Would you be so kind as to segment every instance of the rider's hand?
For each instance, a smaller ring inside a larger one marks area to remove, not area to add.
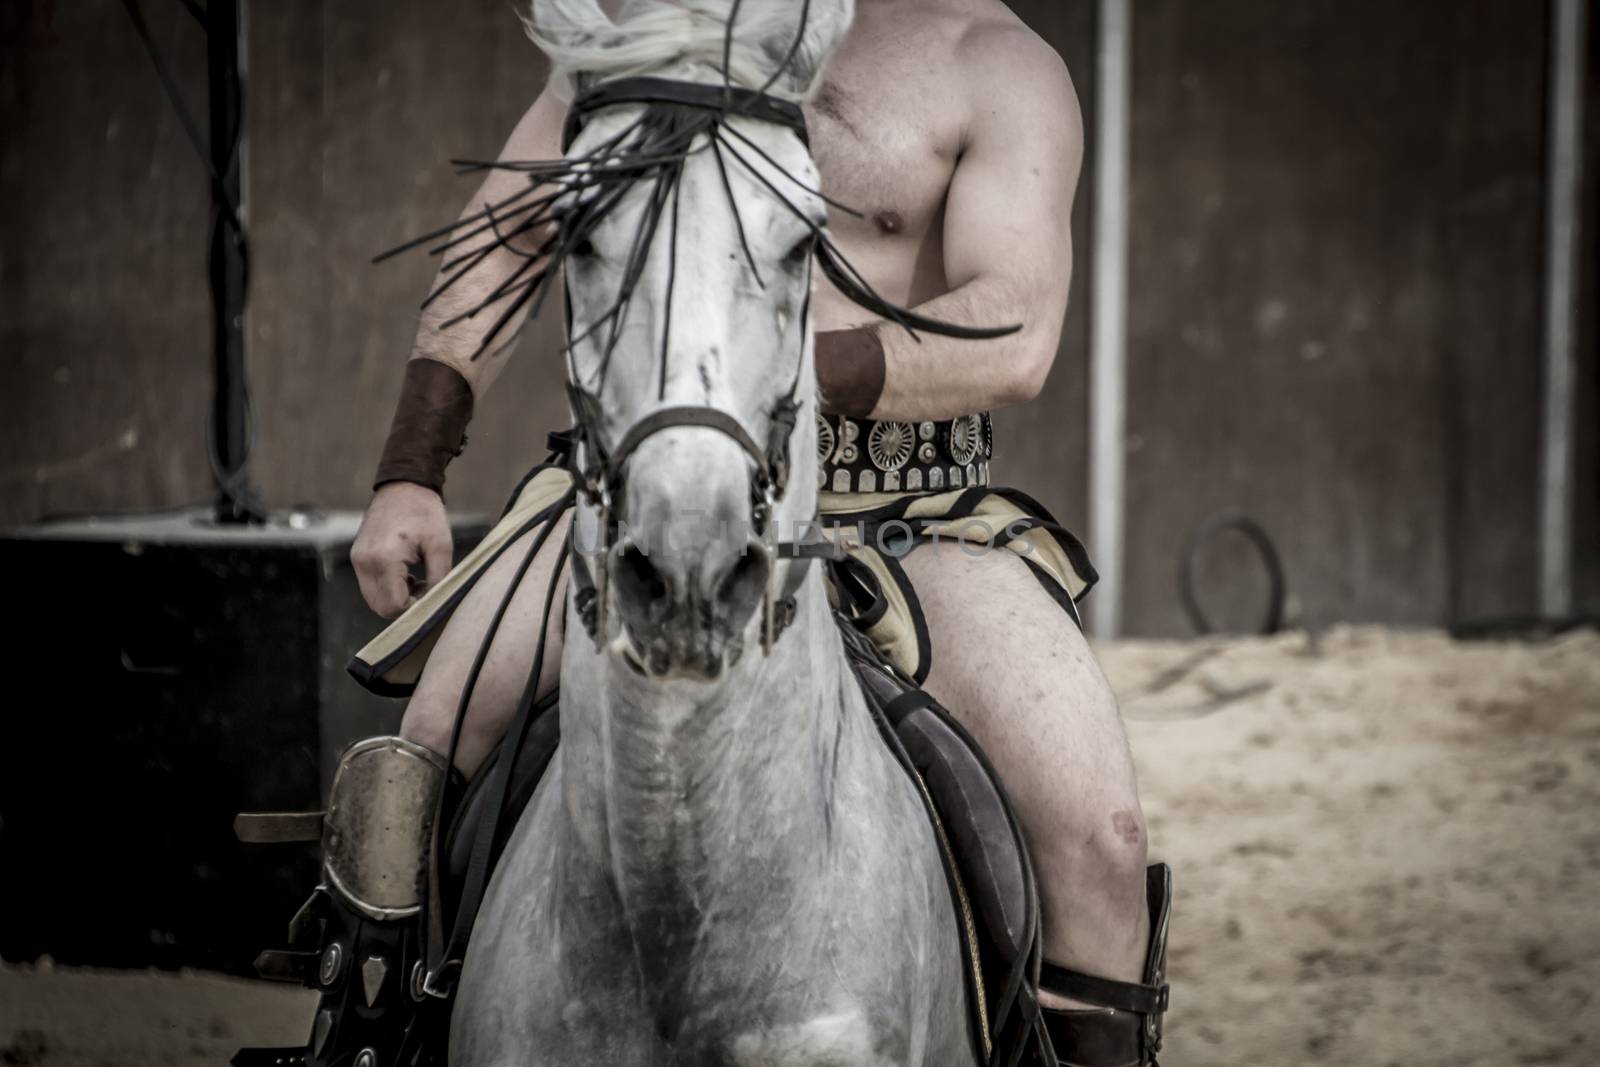
[[[351,558],[364,599],[375,612],[385,618],[393,618],[408,608],[425,589],[433,586],[449,571],[452,561],[452,535],[441,495],[428,488],[407,482],[392,482],[379,487],[367,509],[351,551]],[[413,591],[409,568],[418,563],[424,564],[426,580]]]

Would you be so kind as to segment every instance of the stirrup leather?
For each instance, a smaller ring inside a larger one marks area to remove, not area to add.
[[[1165,863],[1147,868],[1147,901],[1150,917],[1150,939],[1142,983],[1122,982],[1073,971],[1044,962],[1041,969],[1041,989],[1099,1006],[1093,1009],[1065,1010],[1041,1009],[1060,1067],[1157,1067],[1156,1056],[1162,1045],[1163,1021],[1169,1000],[1166,965],[1172,890],[1171,870]]]

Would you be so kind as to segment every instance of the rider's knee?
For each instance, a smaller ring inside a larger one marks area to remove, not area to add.
[[[1099,813],[1100,822],[1088,839],[1091,857],[1098,868],[1106,872],[1107,878],[1114,887],[1130,886],[1142,889],[1148,860],[1148,844],[1145,818],[1136,797],[1129,796],[1116,803],[1103,806]]]
[[[1057,832],[1049,836],[1054,840],[1044,846],[1043,864],[1049,878],[1069,882],[1083,892],[1102,886],[1108,897],[1140,901],[1148,857],[1147,826],[1136,793],[1100,793],[1096,802],[1084,803],[1081,798],[1069,811],[1058,812]]]
[[[456,708],[418,694],[408,703],[401,722],[400,735],[405,738],[442,755],[449,749]]]
[[[1075,832],[1072,839],[1078,841],[1092,870],[1101,872],[1110,886],[1143,886],[1148,857],[1147,826],[1138,795],[1135,773],[1120,726],[1121,719],[1115,696],[1103,675],[1096,671],[1098,684],[1092,698],[1104,702],[1093,721],[1112,724],[1116,737],[1104,739],[1108,748],[1125,758],[1106,758],[1096,770],[1100,780],[1087,801],[1076,797],[1070,819]]]
[[[436,692],[420,687],[409,702],[401,724],[400,735],[441,755],[449,754],[459,705],[459,696],[442,691]],[[482,702],[475,700],[469,709],[456,744],[453,765],[465,777],[470,778],[501,741],[514,708],[495,702]]]

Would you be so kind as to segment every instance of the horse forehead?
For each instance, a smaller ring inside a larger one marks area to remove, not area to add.
[[[752,146],[756,146],[775,163],[799,177],[809,171],[814,172],[815,166],[808,146],[798,131],[777,123],[743,115],[730,115],[725,120],[729,138],[745,158],[754,163],[762,162]]]
[[[702,137],[685,164],[684,179],[725,200],[722,177],[725,173],[742,211],[793,211],[780,197],[788,200],[803,213],[814,213],[820,202],[813,192],[821,177],[807,145],[792,129],[759,119],[731,114],[722,120],[720,160]],[[595,111],[586,121],[567,153],[571,159],[593,151],[637,120],[645,105],[624,104]]]
[[[614,106],[598,109],[583,116],[580,127],[566,151],[568,158],[587,154],[637,120],[644,108],[642,104],[619,104]]]
[[[810,191],[819,185],[819,172],[808,148],[795,131],[769,122],[738,116],[727,119],[728,131],[725,135],[730,176],[737,170],[747,188],[760,191],[761,198],[786,211],[791,210],[779,199],[779,194],[807,214],[819,199]]]

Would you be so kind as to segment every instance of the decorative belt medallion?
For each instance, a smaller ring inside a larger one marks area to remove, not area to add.
[[[909,460],[912,452],[913,432],[911,425],[904,422],[883,420],[874,422],[869,432],[867,447],[868,456],[875,467],[884,472],[899,470]]]
[[[976,413],[945,421],[910,422],[818,416],[819,488],[842,493],[941,491],[989,484],[988,460],[992,457],[992,426],[988,413]]]
[[[950,458],[959,466],[966,466],[977,456],[984,438],[983,420],[976,414],[957,417],[950,422],[946,434],[946,445]]]
[[[817,438],[817,454],[819,464],[826,464],[833,453],[837,443],[836,435],[831,424],[818,412],[815,417]]]

